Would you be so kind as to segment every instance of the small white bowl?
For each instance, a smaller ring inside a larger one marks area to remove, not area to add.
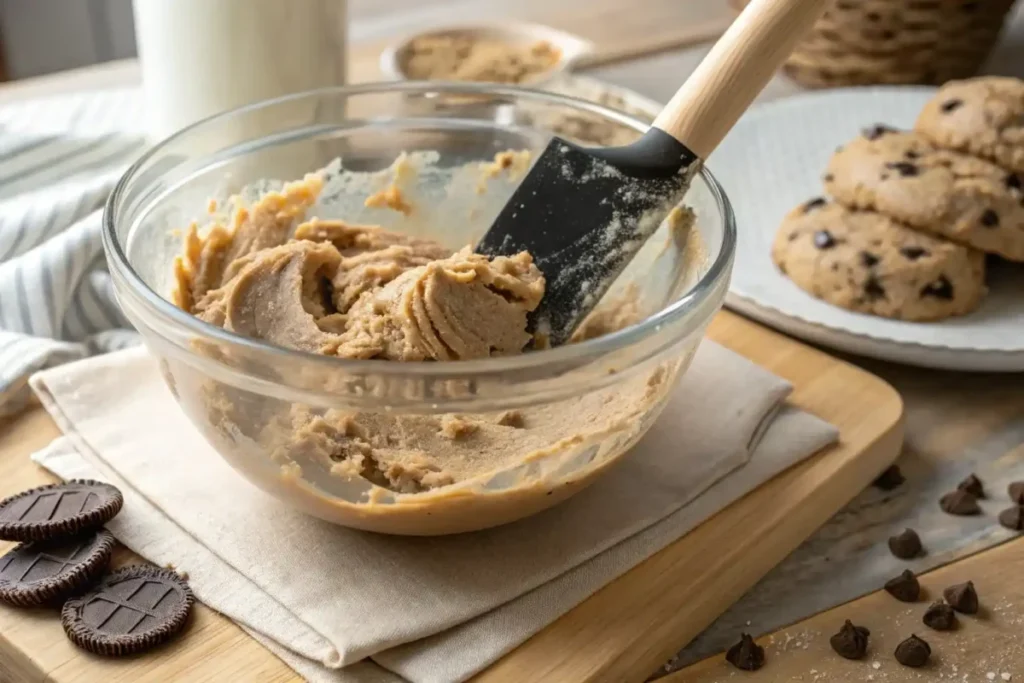
[[[408,35],[383,51],[380,58],[379,66],[386,79],[399,81],[412,80],[405,72],[403,67],[409,47],[414,39],[430,36],[464,35],[503,42],[518,46],[530,45],[540,41],[545,41],[560,50],[560,59],[551,68],[534,78],[521,84],[534,86],[549,81],[570,70],[583,58],[595,52],[593,43],[577,36],[548,26],[514,21],[459,25],[442,25]]]

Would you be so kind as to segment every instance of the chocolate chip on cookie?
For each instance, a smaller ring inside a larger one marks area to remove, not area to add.
[[[871,275],[866,279],[864,286],[864,294],[868,300],[873,301],[886,298],[886,290],[876,276]]]
[[[819,208],[827,204],[827,200],[821,197],[817,197],[806,202],[803,207],[805,212],[809,212],[817,208]]]
[[[999,216],[993,209],[986,209],[982,214],[979,220],[985,227],[993,228],[998,226],[1000,222]]]
[[[921,247],[913,246],[900,248],[899,253],[908,259],[912,261],[928,255],[927,250]]]
[[[836,246],[837,242],[833,235],[827,230],[818,230],[814,236],[814,246],[822,250],[830,249]]]
[[[928,284],[921,290],[921,297],[932,297],[948,301],[954,300],[954,291],[952,283],[943,275],[935,281]]]
[[[913,177],[919,175],[919,169],[916,165],[906,162],[891,162],[886,164],[886,168],[896,170],[904,177]],[[912,151],[908,151],[907,153],[912,153]]]
[[[876,124],[875,126],[863,130],[862,135],[869,140],[876,140],[890,133],[899,132],[895,128],[882,124]]]
[[[860,261],[864,267],[869,268],[876,266],[880,262],[880,258],[876,255],[868,251],[860,251]]]
[[[948,114],[954,111],[963,105],[963,101],[959,99],[954,98],[945,101],[940,105],[941,111]]]

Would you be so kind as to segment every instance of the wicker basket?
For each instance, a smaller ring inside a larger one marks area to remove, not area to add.
[[[831,7],[794,51],[785,65],[786,73],[806,87],[825,87],[878,84],[940,84],[953,79],[970,77],[977,73],[996,41],[1014,0],[829,0]],[[746,5],[749,0],[730,0],[738,10]]]

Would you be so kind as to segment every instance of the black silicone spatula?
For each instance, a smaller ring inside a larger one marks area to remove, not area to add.
[[[532,330],[547,337],[552,346],[564,343],[639,249],[684,196],[694,173],[730,130],[791,51],[797,40],[823,12],[827,0],[752,0],[668,104],[645,135],[632,145],[612,148],[582,148],[555,136],[537,159],[529,173],[476,248],[486,255],[510,255],[527,249],[548,281],[545,296],[531,319]]]

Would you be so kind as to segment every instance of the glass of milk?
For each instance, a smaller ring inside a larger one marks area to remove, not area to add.
[[[151,141],[158,141],[201,118],[250,103],[315,88],[344,85],[346,78],[346,0],[133,0],[136,33],[147,113],[146,130]]]

